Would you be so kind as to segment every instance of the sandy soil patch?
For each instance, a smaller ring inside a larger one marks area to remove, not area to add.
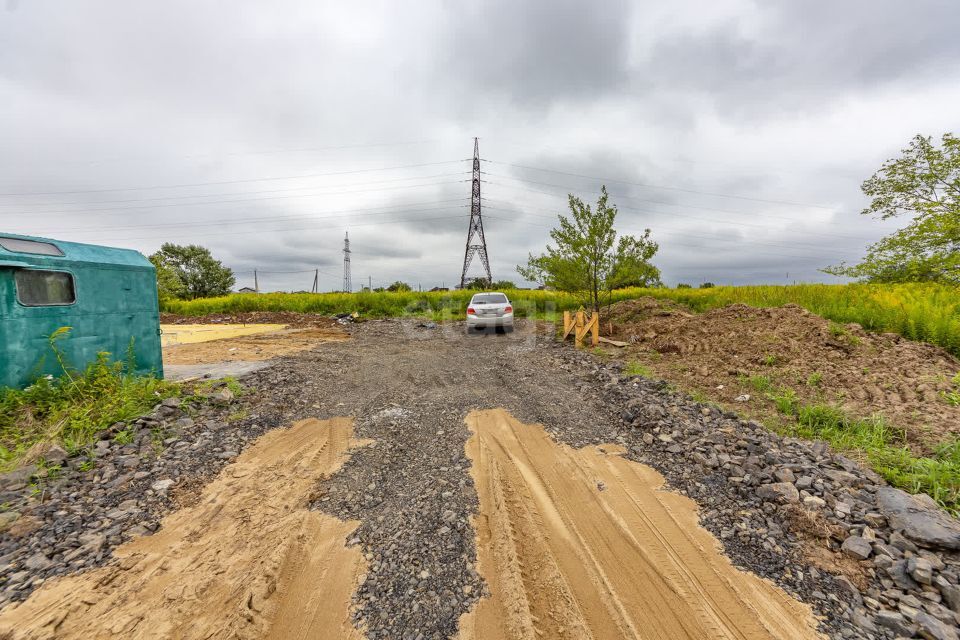
[[[228,324],[224,325],[208,324],[161,324],[161,343],[163,347],[204,342],[274,332],[284,329],[287,325],[279,324]]]
[[[0,616],[0,637],[12,639],[169,638],[185,639],[200,638],[355,639],[363,636],[350,625],[350,599],[365,565],[359,547],[346,548],[344,542],[359,523],[345,522],[305,507],[317,482],[340,469],[352,445],[352,419],[336,418],[327,421],[307,420],[265,434],[204,489],[197,503],[166,516],[155,535],[138,538],[115,549],[116,563],[78,575],[51,580],[20,605],[7,608]]]
[[[180,344],[163,348],[164,364],[203,364],[223,362],[266,360],[308,350],[323,342],[345,340],[349,338],[349,334],[339,327],[309,327],[262,333],[189,344]]]
[[[894,425],[906,429],[908,441],[925,451],[948,436],[960,434],[960,407],[950,405],[942,395],[954,389],[950,380],[960,369],[960,361],[939,347],[907,340],[893,333],[873,334],[854,324],[838,326],[796,305],[763,309],[737,304],[696,315],[678,303],[643,298],[614,304],[601,328],[613,338],[632,343],[626,350],[610,349],[619,358],[641,362],[657,377],[678,382],[684,389],[698,392],[712,400],[728,404],[741,413],[775,421],[779,418],[774,404],[767,396],[778,389],[791,388],[802,403],[836,404],[859,418],[881,413]],[[750,401],[736,401],[744,394],[750,395]]]
[[[685,497],[659,490],[664,480],[655,470],[619,457],[620,449],[614,445],[576,449],[553,442],[540,425],[521,424],[502,409],[472,412],[466,420],[473,434],[466,446],[480,501],[480,514],[476,521],[479,569],[489,586],[490,594],[461,619],[461,640],[557,638],[815,638],[815,621],[808,607],[797,602],[769,582],[734,568],[719,550],[718,542],[697,524],[696,504]]]

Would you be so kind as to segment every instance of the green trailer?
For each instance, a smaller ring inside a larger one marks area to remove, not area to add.
[[[101,352],[109,352],[113,360],[126,360],[132,349],[137,371],[162,376],[162,360],[155,267],[138,251],[0,233],[0,386],[24,387],[43,375],[61,375],[63,370],[50,343],[50,336],[62,327],[70,327],[70,334],[57,342],[57,348],[70,368],[81,370]]]

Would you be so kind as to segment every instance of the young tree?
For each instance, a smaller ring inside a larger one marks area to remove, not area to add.
[[[906,214],[913,220],[904,228],[871,245],[862,263],[851,266],[844,264],[823,269],[828,273],[858,278],[871,282],[931,281],[960,285],[960,139],[947,132],[942,137],[942,147],[935,146],[930,137],[916,136],[898,159],[889,160],[869,179],[862,184],[862,191],[873,200],[861,213],[865,215],[873,214],[885,219]]]
[[[209,250],[197,245],[183,246],[165,242],[158,251],[149,258],[158,268],[158,275],[161,268],[171,271],[181,283],[180,296],[189,299],[227,295],[236,281],[231,269],[223,266],[221,262],[213,258]]]
[[[599,311],[602,293],[608,296],[613,289],[625,286],[661,286],[659,270],[649,262],[658,250],[658,244],[651,240],[649,228],[641,237],[621,236],[618,242],[614,224],[617,213],[616,205],[608,204],[608,194],[605,186],[594,210],[573,195],[569,195],[569,206],[572,218],[560,215],[558,227],[551,230],[550,235],[557,247],[546,246],[546,253],[539,256],[530,255],[526,266],[517,266],[517,272],[525,278],[564,291],[583,294],[585,305]]]
[[[492,283],[490,288],[493,289],[499,290],[516,289],[516,285],[514,282],[507,280],[500,280]]]

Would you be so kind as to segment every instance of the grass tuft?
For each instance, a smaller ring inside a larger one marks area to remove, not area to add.
[[[853,452],[868,462],[873,469],[892,485],[913,493],[925,493],[954,515],[960,514],[960,441],[954,440],[937,448],[931,456],[917,456],[908,448],[904,430],[891,425],[880,415],[862,419],[850,417],[840,408],[823,404],[794,406],[788,412],[797,420],[789,431],[793,435],[809,439],[825,440],[838,451]]]
[[[144,414],[164,398],[178,394],[179,386],[153,377],[134,376],[135,367],[132,362],[112,362],[108,353],[102,352],[82,371],[74,371],[63,361],[64,375],[58,379],[47,375],[24,389],[0,388],[0,469],[10,469],[24,459],[42,458],[42,451],[48,443],[58,443],[71,454],[84,450],[97,440],[100,433],[114,424]],[[52,346],[65,336],[65,331],[51,337]],[[118,442],[133,435],[122,431],[115,436]]]
[[[650,368],[636,361],[630,361],[624,369],[623,373],[628,376],[638,376],[646,378],[653,377],[653,373]]]

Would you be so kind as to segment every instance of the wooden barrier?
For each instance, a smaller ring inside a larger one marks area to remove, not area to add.
[[[575,344],[577,348],[584,346],[584,339],[588,333],[591,335],[591,343],[595,348],[599,343],[599,314],[595,312],[588,316],[582,308],[572,314],[568,311],[564,311],[563,318],[563,331],[562,340],[565,340],[572,333],[574,334]]]

